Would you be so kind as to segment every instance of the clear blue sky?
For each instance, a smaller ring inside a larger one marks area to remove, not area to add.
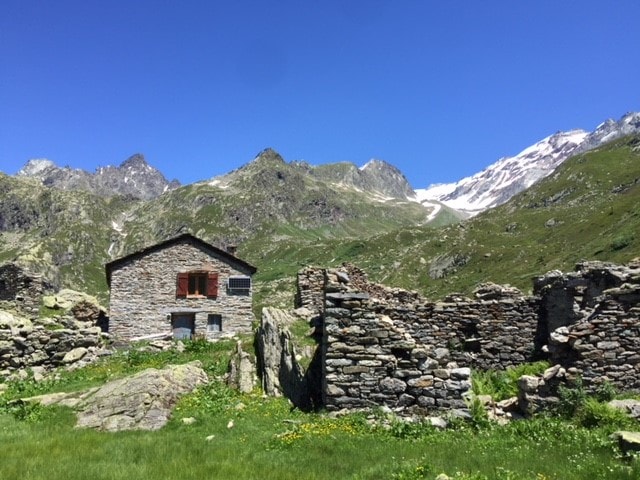
[[[501,1],[255,0],[197,1],[125,0],[1,0],[0,5],[0,170],[13,175],[30,158],[48,158],[59,164],[92,171],[99,165],[117,165],[138,151],[167,176],[187,183],[225,173],[251,160],[262,148],[273,147],[287,160],[305,160],[313,165],[346,160],[361,165],[372,158],[384,159],[402,170],[415,188],[456,180],[476,172],[504,156],[513,155],[555,131],[579,128],[591,130],[607,118],[640,110],[640,2],[636,0],[592,1]]]

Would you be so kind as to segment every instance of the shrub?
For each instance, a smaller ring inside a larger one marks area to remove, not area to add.
[[[621,234],[613,239],[610,245],[610,249],[613,251],[621,250],[633,243],[634,238],[633,234]]]
[[[577,379],[573,386],[569,387],[562,385],[559,386],[558,391],[559,402],[557,408],[557,413],[566,418],[570,418],[574,417],[576,413],[582,406],[586,400],[587,396],[582,384],[582,379]]]
[[[594,398],[587,398],[576,412],[576,420],[578,424],[586,428],[603,427],[609,427],[613,429],[623,429],[627,427],[632,427],[634,423],[625,412],[598,401]]]
[[[596,397],[599,401],[603,402],[607,402],[613,400],[618,392],[615,387],[610,381],[606,381],[599,385],[596,390]]]
[[[517,395],[518,391],[517,383],[519,378],[524,375],[538,375],[544,372],[549,366],[548,362],[544,361],[537,362],[511,367],[503,371],[498,371],[492,370],[481,372],[474,372],[472,376],[473,388],[473,392],[477,395],[491,395],[495,401],[503,400]]]

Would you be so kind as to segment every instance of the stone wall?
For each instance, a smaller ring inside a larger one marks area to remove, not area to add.
[[[536,291],[540,296],[546,313],[544,329],[549,332],[548,347],[550,362],[562,365],[573,376],[579,376],[588,390],[593,390],[606,381],[620,389],[640,391],[640,261],[625,266],[613,265],[600,262],[587,262],[578,265],[577,271],[567,274],[553,272],[536,280]],[[556,313],[563,311],[569,313],[563,317]]]
[[[10,304],[10,308],[30,318],[37,318],[43,294],[48,293],[52,291],[52,287],[42,276],[31,273],[15,263],[7,263],[0,266],[0,309]]]
[[[227,281],[230,276],[251,274],[239,265],[235,265],[213,251],[203,248],[196,243],[186,240],[131,259],[111,272],[110,310],[110,333],[119,340],[127,340],[157,334],[171,335],[171,313],[195,313],[195,333],[213,337],[234,333],[251,333],[253,318],[251,294],[238,294],[230,292],[226,289]],[[214,298],[177,298],[176,293],[176,280],[178,272],[186,272],[195,270],[218,272],[219,278],[218,296]],[[207,314],[218,314],[222,316],[222,332],[207,331]]]
[[[470,387],[469,369],[503,369],[544,358],[566,370],[571,378],[582,377],[585,387],[592,390],[607,380],[622,390],[640,390],[640,262],[626,266],[589,262],[577,265],[577,271],[569,274],[552,272],[535,280],[535,296],[525,296],[512,287],[489,284],[481,285],[474,293],[474,299],[453,295],[440,302],[430,302],[415,293],[368,283],[365,274],[349,264],[339,269],[306,269],[300,274],[306,284],[305,290],[322,296],[323,325],[322,344],[322,380],[323,402],[329,410],[384,405],[398,409],[447,409],[464,407],[464,395]],[[302,306],[318,305],[321,301],[308,296]]]
[[[322,351],[323,355],[323,403],[328,410],[351,409],[384,405],[397,410],[437,410],[465,408],[463,396],[471,387],[469,368],[460,368],[455,364],[448,361],[448,350],[418,343],[403,323],[378,312],[374,301],[365,293],[344,291],[340,292],[328,292],[326,296]]]
[[[324,307],[323,303],[324,293],[324,270],[320,268],[307,267],[298,272],[296,286],[297,288],[295,302],[295,307],[303,307],[307,308],[313,312],[321,312]]]
[[[101,329],[90,321],[80,321],[70,315],[64,315],[58,318],[43,318],[32,321],[27,318],[4,311],[0,311],[0,377],[8,377],[17,372],[25,372],[28,367],[37,375],[43,374],[47,370],[60,366],[80,365],[95,359],[99,355],[103,353],[102,347],[105,339]]]

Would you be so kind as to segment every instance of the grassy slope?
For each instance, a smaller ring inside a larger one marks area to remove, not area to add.
[[[531,289],[531,278],[553,269],[572,270],[576,262],[586,259],[624,262],[640,255],[640,137],[627,137],[600,149],[568,160],[554,174],[505,204],[458,225],[443,228],[417,227],[384,234],[364,242],[352,241],[333,246],[337,261],[352,261],[366,269],[374,280],[421,291],[434,299],[454,291],[469,293],[479,282],[490,281],[513,284],[526,291]],[[443,278],[435,279],[429,277],[429,266],[439,258],[465,258],[468,263],[456,267]]]

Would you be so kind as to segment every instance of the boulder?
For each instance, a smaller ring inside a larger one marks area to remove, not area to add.
[[[627,399],[617,400],[618,399],[608,402],[609,406],[623,411],[631,417],[635,419],[640,419],[640,400],[631,399]]]
[[[618,431],[613,433],[610,437],[613,440],[617,440],[619,446],[622,452],[626,455],[632,452],[640,452],[640,432],[624,431]]]
[[[98,300],[94,297],[85,293],[67,289],[63,289],[54,295],[46,296],[42,298],[43,305],[51,309],[70,310],[77,306],[78,304],[83,303],[86,305],[94,305],[99,307],[97,308],[104,310],[99,304]]]
[[[29,319],[15,315],[6,311],[0,310],[0,330],[10,331],[12,336],[16,336],[23,332],[31,332],[33,329],[33,324]]]
[[[236,349],[230,361],[230,369],[228,381],[229,385],[244,393],[250,393],[255,387],[257,377],[255,364],[251,361],[251,357],[248,352],[243,351],[241,341],[237,341]]]
[[[84,347],[79,347],[71,350],[64,355],[62,362],[64,364],[69,364],[74,363],[78,361],[84,357],[88,353],[88,349]]]
[[[305,404],[309,395],[304,380],[304,375],[301,368],[296,360],[296,353],[291,339],[291,335],[286,326],[292,324],[292,316],[286,311],[273,308],[263,308],[261,322],[258,332],[258,348],[262,373],[263,390],[268,395],[278,396],[283,395],[290,399],[295,405]]]
[[[186,364],[168,366],[160,370],[151,368],[125,378],[109,382],[101,387],[79,392],[54,394],[23,399],[23,401],[37,402],[45,405],[60,404],[74,408],[77,412],[77,427],[109,431],[134,430],[157,430],[166,424],[180,396],[193,391],[199,386],[207,383],[208,377],[198,361]]]

